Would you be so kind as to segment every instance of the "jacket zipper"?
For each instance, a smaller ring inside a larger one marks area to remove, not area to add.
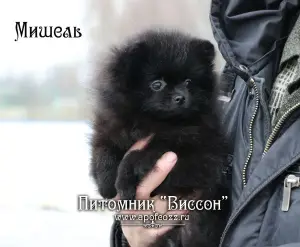
[[[255,108],[252,116],[250,120],[248,132],[249,134],[249,139],[250,145],[248,153],[242,172],[242,177],[243,187],[245,187],[247,182],[247,173],[248,165],[251,159],[253,152],[254,148],[253,131],[254,121],[256,117],[258,110],[260,101],[259,98],[259,92],[256,84],[254,79],[250,76],[248,85],[251,89],[253,88],[255,100]],[[242,65],[239,66],[239,67],[242,72],[249,74],[249,70],[246,66]]]
[[[292,188],[299,187],[300,187],[300,177],[298,177],[292,174],[290,174],[285,178],[284,182],[283,195],[282,205],[281,210],[285,212],[289,210],[290,203],[291,193]]]
[[[291,192],[292,188],[299,187],[300,187],[300,177],[298,177],[292,174],[288,174],[284,180],[283,195],[281,210],[286,213],[289,209],[290,204]],[[263,156],[266,154],[272,145],[276,137],[276,136],[286,120],[296,109],[300,108],[300,102],[299,102],[283,114],[283,116],[279,119],[274,128],[266,143],[265,148],[263,152]]]
[[[239,207],[235,213],[230,217],[226,226],[222,234],[220,241],[219,247],[221,247],[229,228],[237,217],[243,208],[243,205],[245,205],[249,203],[255,196],[259,191],[260,191],[274,179],[277,177],[289,167],[291,166],[300,158],[299,155],[295,157],[294,158],[287,166],[285,166],[274,174],[266,180],[250,194],[250,196],[246,198],[242,206]]]
[[[300,182],[298,182],[298,178],[294,175],[288,175],[285,180],[285,186],[288,187],[284,189],[283,196],[284,196],[282,204],[282,211],[287,211],[289,208],[290,201],[291,189],[295,187],[300,187]],[[263,154],[263,157],[267,153],[271,146],[278,132],[284,123],[286,119],[290,116],[292,112],[299,108],[300,108],[300,103],[298,103],[290,109],[283,115],[275,126],[270,136],[267,141]],[[244,205],[251,201],[253,197],[271,181],[285,171],[286,167],[278,171],[271,177],[258,187],[252,194],[252,195],[245,200]],[[236,212],[229,220],[222,234],[219,247],[221,247],[222,244],[229,228],[240,212],[242,207],[240,207]],[[246,175],[246,170],[251,157],[251,155],[249,159],[245,164],[246,169],[244,169]],[[257,110],[253,113],[252,119],[254,120]],[[253,138],[252,140],[252,153],[253,151]],[[294,161],[288,165],[288,167],[292,165]],[[295,160],[299,159],[297,156]],[[251,123],[250,126],[251,128]],[[251,133],[252,135],[252,130]],[[251,151],[251,146],[250,149]]]
[[[259,100],[259,94],[257,86],[254,79],[250,75],[249,81],[252,86],[254,90],[254,94],[256,102],[255,103],[255,109],[250,121],[249,128],[249,136],[250,146],[247,158],[244,165],[242,175],[243,183],[244,188],[247,182],[246,176],[248,165],[252,156],[254,148],[253,133],[253,129],[254,121],[256,117],[258,110],[260,101]],[[274,140],[276,135],[280,129],[284,122],[293,111],[300,107],[300,103],[298,103],[283,115],[276,125],[270,136],[267,141],[267,143],[264,150],[263,154],[264,156],[271,146]],[[252,194],[252,195],[245,200],[244,205],[251,201],[253,197],[271,181],[282,173],[286,168],[285,166],[283,169],[281,169],[274,174],[256,189]],[[235,214],[230,217],[221,237],[219,247],[221,247],[229,228],[240,212],[243,207],[240,207]],[[241,64],[240,69],[243,73],[249,73],[249,69]],[[291,188],[296,186],[291,184]],[[288,165],[289,166],[293,164],[293,162]]]
[[[288,169],[289,175],[287,175],[284,181],[283,197],[281,210],[285,212],[289,210],[290,205],[291,191],[293,188],[300,187],[300,164],[299,162],[296,169]]]
[[[284,114],[279,120],[275,126],[271,134],[268,139],[263,152],[263,156],[267,153],[273,143],[274,140],[278,132],[281,128],[285,121],[291,114],[294,111],[299,108],[300,108],[300,102],[299,102],[291,108],[286,112]]]
[[[256,117],[259,107],[260,100],[259,99],[259,92],[256,84],[254,79],[250,76],[249,71],[249,69],[245,66],[240,64],[239,68],[243,73],[247,73],[249,76],[249,80],[248,87],[253,88],[254,92],[255,102],[255,107],[254,111],[250,120],[249,129],[248,128],[250,146],[248,154],[243,168],[242,175],[243,186],[245,187],[247,182],[246,174],[247,172],[248,165],[251,159],[253,152],[254,148],[253,131],[254,121]],[[240,210],[238,210],[235,215],[234,215],[229,219],[227,224],[222,234],[220,241],[219,247],[221,247],[222,244],[229,228],[237,216],[239,214]],[[249,197],[248,196],[248,200],[245,201],[249,201]]]

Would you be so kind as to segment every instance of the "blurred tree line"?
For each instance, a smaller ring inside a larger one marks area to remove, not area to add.
[[[124,0],[87,0],[89,12],[87,19],[90,27],[90,50],[93,55],[97,50],[100,53],[112,44],[117,44],[123,41],[125,38],[143,30],[153,28],[163,28],[180,30],[201,38],[208,39],[216,45],[211,28],[209,17],[211,0]],[[219,52],[217,55],[216,62],[218,71],[225,64]]]
[[[10,74],[0,78],[0,119],[11,119],[22,120],[26,119],[37,120],[81,120],[85,118],[85,108],[86,102],[85,91],[78,79],[78,66],[75,64],[66,64],[64,65],[59,65],[49,68],[46,72],[44,78],[38,78],[32,73],[25,73],[21,75]]]
[[[102,52],[107,50],[110,45],[119,43],[125,38],[144,29],[161,27],[166,28],[173,28],[191,33],[196,36],[208,39],[214,43],[208,16],[211,0],[93,0],[86,0],[86,12],[82,14],[85,16],[85,26],[84,35],[88,38],[87,56],[88,58],[86,74],[93,74],[95,61],[101,60]],[[27,73],[17,76],[12,73],[0,78],[0,119],[25,119],[48,120],[82,120],[88,118],[88,103],[89,97],[87,94],[89,85],[89,81],[81,78],[78,72],[83,65],[75,62],[70,64],[58,64],[48,69],[45,73],[44,79],[37,78],[34,73]],[[218,71],[223,67],[223,61],[218,52],[216,61]]]

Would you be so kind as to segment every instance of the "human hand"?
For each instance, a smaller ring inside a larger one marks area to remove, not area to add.
[[[176,154],[172,152],[167,152],[157,161],[153,169],[142,182],[138,185],[136,192],[136,200],[155,200],[155,211],[160,214],[174,214],[179,215],[186,214],[187,211],[167,211],[167,201],[161,200],[159,195],[151,198],[150,196],[153,191],[162,183],[174,166],[176,164],[177,158]],[[173,228],[175,226],[163,226],[159,228],[146,228],[143,226],[134,226],[124,225],[125,222],[121,222],[122,228],[123,233],[128,242],[131,247],[148,247],[153,243],[161,236]],[[127,154],[131,151],[136,150],[140,150],[144,148],[148,143],[151,137],[147,138],[139,141],[131,147]],[[126,214],[152,214],[152,212],[139,211],[138,210],[134,211],[119,212]],[[116,199],[120,198],[117,194]],[[129,223],[133,223],[132,221]]]

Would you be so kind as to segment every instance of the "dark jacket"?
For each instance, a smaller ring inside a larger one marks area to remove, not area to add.
[[[279,70],[284,46],[299,15],[300,5],[300,0],[212,0],[211,12],[210,16],[213,32],[226,63],[222,76],[219,102],[223,113],[222,120],[229,138],[235,145],[231,155],[232,193],[231,215],[221,239],[220,246],[226,247],[277,246],[300,247],[300,185],[297,181],[300,176],[300,105],[299,97],[295,97],[284,105],[280,113],[276,127],[272,129],[268,106],[272,85]],[[120,227],[114,225],[111,237],[111,246],[120,247],[121,231]]]

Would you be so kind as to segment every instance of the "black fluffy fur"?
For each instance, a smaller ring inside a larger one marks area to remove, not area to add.
[[[220,129],[215,107],[215,96],[216,77],[214,71],[214,63],[215,51],[213,46],[209,41],[203,40],[175,31],[147,31],[135,37],[122,46],[113,49],[96,82],[97,101],[92,139],[92,150],[91,173],[98,187],[99,193],[105,198],[113,198],[118,192],[122,199],[134,199],[137,186],[146,175],[154,166],[157,160],[167,151],[172,151],[177,154],[178,160],[175,166],[165,180],[152,194],[173,195],[185,197],[195,194],[193,199],[200,200],[220,200],[222,196],[227,195],[227,191],[222,181],[222,171],[225,163],[228,148]],[[155,246],[168,246],[168,240],[183,246],[196,247],[210,247],[217,246],[226,220],[227,211],[224,207],[221,211],[191,211],[189,220],[185,226],[175,228],[156,241]],[[124,155],[134,142],[151,134],[155,134],[145,149],[131,152],[123,159]],[[159,88],[160,82],[164,85],[163,89]],[[161,81],[153,85],[152,83],[157,80]],[[154,91],[151,86],[155,89],[160,91]]]

